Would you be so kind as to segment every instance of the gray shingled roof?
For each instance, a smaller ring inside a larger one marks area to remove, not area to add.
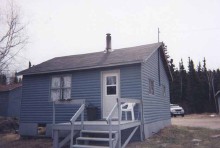
[[[57,57],[37,65],[25,70],[18,73],[18,75],[24,75],[37,74],[44,73],[57,72],[74,70],[87,69],[112,66],[130,64],[135,63],[139,63],[144,62],[142,61],[146,59],[164,43],[153,43],[155,44],[151,44],[133,47],[118,49],[116,49],[111,52],[107,53],[103,51],[101,52],[92,53],[76,55],[60,57]]]
[[[2,85],[0,83],[0,92],[10,91],[14,89],[22,86],[22,84],[20,83],[16,84]]]

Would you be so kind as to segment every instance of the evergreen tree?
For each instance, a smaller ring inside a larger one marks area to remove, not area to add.
[[[186,72],[182,58],[179,64],[179,69],[177,69],[173,63],[173,62],[172,58],[169,63],[170,65],[170,69],[173,76],[173,80],[170,84],[170,93],[171,103],[176,103],[182,105],[184,108],[186,113],[194,113],[211,112],[215,112],[217,109],[217,103],[215,98],[214,95],[219,89],[220,91],[220,71],[219,69],[211,71],[209,70],[208,72],[206,65],[206,60],[204,57],[203,64],[199,63],[196,70],[193,61],[190,57],[188,60],[188,72],[187,70]]]
[[[171,99],[171,103],[175,104],[179,102],[180,102],[181,98],[180,85],[180,81],[179,72],[177,68],[176,70],[174,63],[173,64],[173,59],[171,59],[169,63],[170,63],[170,69],[173,77],[173,81],[170,84],[170,89]]]
[[[180,82],[181,86],[181,100],[183,101],[186,97],[186,89],[187,83],[186,85],[187,79],[187,75],[183,62],[182,58],[180,63],[179,64],[179,68],[180,78],[181,84]]]
[[[19,81],[17,77],[15,75],[13,82],[15,84],[19,83]]]
[[[18,81],[18,83],[22,83],[22,78],[19,78]]]
[[[0,74],[0,84],[2,85],[6,85],[6,79],[7,81],[6,75],[2,74]]]
[[[205,72],[207,72],[206,63],[206,59],[204,57],[203,64],[203,69],[201,69]]]

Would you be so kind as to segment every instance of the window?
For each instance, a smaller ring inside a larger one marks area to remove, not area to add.
[[[107,93],[105,94],[110,95],[116,95],[117,94],[116,89],[117,85],[116,87],[117,83],[116,85],[116,76],[108,76],[106,77],[106,81]]]
[[[154,94],[154,81],[151,79],[149,79],[149,94],[155,95]]]
[[[165,98],[166,94],[166,89],[165,85],[162,85],[162,94]]]
[[[71,98],[71,76],[54,76],[56,77],[52,77],[51,86],[51,100],[54,101],[58,100],[59,99],[64,99],[66,100]]]

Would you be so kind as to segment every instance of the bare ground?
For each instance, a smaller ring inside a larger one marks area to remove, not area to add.
[[[216,148],[220,148],[220,116],[215,114],[194,114],[190,115],[186,115],[185,117],[176,117],[171,119],[172,124],[173,125],[162,130],[158,133],[143,142],[138,142],[129,144],[127,148],[161,148],[165,147],[170,148],[189,148],[193,147],[210,148],[208,147]]]
[[[172,118],[171,123],[172,121],[172,125],[186,126],[193,127],[200,127],[212,129],[219,129],[220,131],[220,116],[215,114],[205,114],[197,115],[199,114],[194,114],[192,115],[186,115],[186,116],[182,118],[183,117],[176,117]]]
[[[52,146],[52,141],[49,137],[49,139],[45,138],[21,138],[18,134],[12,133],[3,133],[5,134],[0,134],[0,148],[51,148]]]
[[[154,135],[150,138],[142,142],[135,142],[128,145],[127,148],[192,148],[196,147],[203,148],[219,148],[220,146],[220,130],[213,130],[205,128],[190,127],[178,126],[173,126],[172,124],[172,126],[165,128],[158,133]]]
[[[184,118],[180,117],[172,118],[172,124],[174,125],[165,128],[158,133],[154,135],[150,138],[142,142],[134,142],[128,145],[127,148],[183,148],[198,147],[205,148],[209,147],[216,148],[220,148],[220,130],[215,130],[220,128],[220,116],[215,115],[213,118],[210,114],[203,114],[201,115],[195,115],[185,116]],[[0,118],[0,148],[30,148],[28,147],[35,148],[48,148],[52,147],[52,140],[45,138],[21,138],[16,132],[17,124],[17,120],[13,121],[16,123],[13,123],[11,119],[4,119]],[[206,128],[200,128],[204,126]]]
[[[17,133],[18,127],[18,120],[15,118],[10,118],[0,117],[0,148],[48,148],[52,147],[52,141],[51,139],[39,138],[21,138],[19,134]]]

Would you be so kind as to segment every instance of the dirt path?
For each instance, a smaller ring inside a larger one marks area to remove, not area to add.
[[[186,116],[182,118],[183,117],[179,117],[173,118],[171,119],[172,125],[177,125],[193,127],[201,127],[213,129],[217,129],[220,130],[220,116],[218,115],[213,115],[215,116],[208,114],[204,114],[200,115],[186,115]]]

